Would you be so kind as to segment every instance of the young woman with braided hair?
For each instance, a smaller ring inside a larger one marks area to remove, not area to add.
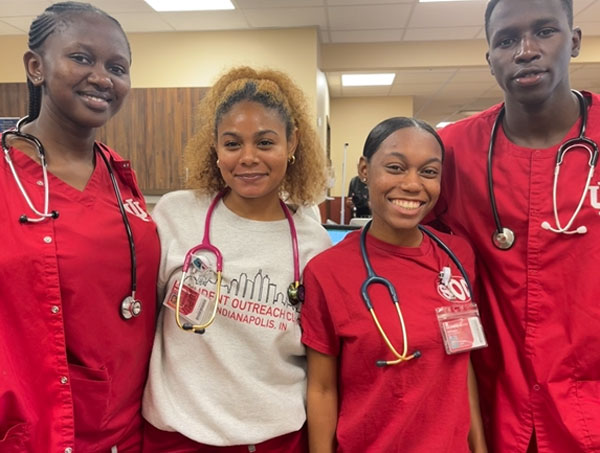
[[[130,90],[130,47],[119,22],[89,4],[66,2],[52,5],[33,21],[29,34],[29,50],[23,55],[31,101],[28,114],[14,130],[4,132],[2,142],[5,158],[0,161],[0,229],[5,237],[0,252],[0,451],[5,452],[138,452],[141,448],[141,397],[146,374],[155,322],[155,288],[159,254],[158,237],[129,163],[106,146],[95,141],[95,132],[116,114]]]
[[[149,422],[144,438],[144,451],[158,453],[241,452],[298,453],[306,451],[305,414],[305,350],[302,346],[298,315],[303,297],[299,274],[311,257],[330,245],[329,237],[320,224],[297,208],[317,201],[325,191],[324,153],[317,140],[301,92],[285,74],[271,70],[259,71],[245,67],[231,70],[220,78],[207,94],[200,107],[198,132],[187,148],[187,165],[191,170],[191,190],[164,195],[153,211],[162,244],[162,254],[159,275],[159,297],[165,302],[159,317],[148,382],[144,395],[143,414]],[[206,240],[222,253],[222,278],[214,278],[214,253],[191,258],[194,266],[200,269],[187,271],[183,261],[188,251]],[[215,308],[213,322],[204,321],[204,312],[197,308],[198,300]],[[179,284],[182,279],[185,294],[177,308]]]

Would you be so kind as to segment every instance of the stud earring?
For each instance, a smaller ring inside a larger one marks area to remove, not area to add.
[[[367,178],[363,178],[362,181],[363,183],[367,183]]]
[[[295,155],[292,154],[288,159],[289,166],[290,165],[294,165],[294,164],[296,160]]]

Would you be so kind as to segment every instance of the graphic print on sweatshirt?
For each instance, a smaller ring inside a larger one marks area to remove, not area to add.
[[[294,323],[298,323],[298,308],[290,304],[287,294],[287,284],[283,289],[259,268],[255,275],[249,275],[244,272],[229,280],[221,279],[217,316],[223,317],[260,328],[285,331]],[[173,284],[164,305],[175,310],[179,294],[179,313],[185,320],[194,324],[203,324],[207,322],[214,310],[217,297],[217,285],[216,258],[200,250],[192,256],[181,291],[179,287],[180,276]]]

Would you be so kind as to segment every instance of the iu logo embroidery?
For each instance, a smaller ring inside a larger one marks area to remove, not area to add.
[[[595,186],[590,185],[589,189],[590,193],[590,203],[593,209],[600,210],[600,203],[598,198],[598,194],[600,183],[599,181]]]
[[[139,202],[135,200],[131,199],[124,200],[124,207],[126,212],[136,216],[145,222],[149,222],[150,220],[148,213],[141,207]]]

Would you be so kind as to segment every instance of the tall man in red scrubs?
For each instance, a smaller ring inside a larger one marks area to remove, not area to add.
[[[600,95],[572,92],[569,80],[569,60],[579,54],[582,32],[573,26],[572,0],[490,0],[486,13],[486,31],[489,48],[486,57],[492,73],[504,92],[504,103],[441,130],[446,147],[442,195],[436,212],[455,233],[470,239],[479,259],[478,269],[481,283],[481,307],[490,347],[475,353],[484,422],[491,452],[510,453],[538,452],[551,453],[600,452],[600,169],[594,168],[594,142],[600,141]],[[585,117],[585,135],[590,141],[566,146],[559,175],[554,172],[560,145],[580,135]],[[491,167],[492,191],[487,182]],[[488,169],[490,141],[493,151]],[[494,139],[491,133],[495,122],[497,126]],[[491,206],[495,197],[496,216]]]

